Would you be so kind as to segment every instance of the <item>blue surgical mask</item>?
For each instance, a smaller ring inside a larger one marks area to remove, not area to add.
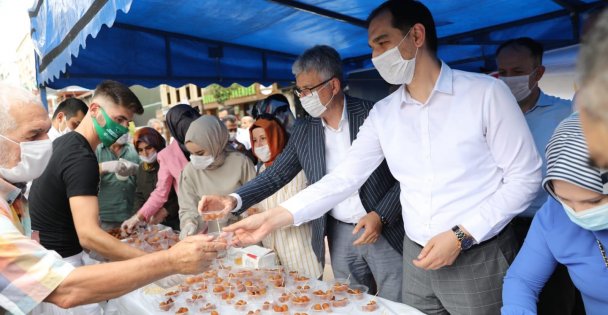
[[[608,229],[608,203],[589,209],[582,211],[577,212],[575,211],[565,203],[560,201],[568,216],[572,222],[580,226],[581,228],[592,231],[597,231],[601,230]]]

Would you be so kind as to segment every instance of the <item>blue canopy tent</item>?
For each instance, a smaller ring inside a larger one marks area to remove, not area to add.
[[[191,83],[201,86],[217,83],[227,85],[235,82],[244,85],[258,82],[263,84],[292,82],[291,65],[297,55],[315,44],[327,44],[337,49],[342,56],[347,70],[371,68],[365,18],[383,0],[207,0],[203,1],[181,0],[81,0],[77,1],[39,0],[30,11],[32,36],[37,54],[38,85],[57,89],[72,85],[92,88],[103,79],[114,79],[130,85],[138,84],[149,87],[165,84],[176,86]],[[439,56],[453,67],[473,71],[493,68],[494,53],[499,43],[509,38],[529,36],[542,42],[547,49],[569,46],[578,43],[582,17],[589,9],[607,2],[594,0],[423,0],[434,15],[440,41]]]

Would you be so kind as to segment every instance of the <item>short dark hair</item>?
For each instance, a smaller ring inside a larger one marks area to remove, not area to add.
[[[116,104],[120,106],[128,109],[139,115],[143,114],[144,110],[142,104],[134,93],[125,85],[119,82],[110,80],[106,80],[99,84],[96,88],[93,94],[93,98],[98,97],[96,96],[106,97],[113,101]]]
[[[539,42],[531,38],[527,37],[518,37],[520,38],[511,39],[504,42],[497,48],[496,53],[497,57],[501,51],[505,48],[509,47],[516,48],[525,48],[529,51],[531,56],[538,65],[542,65],[542,58],[544,53],[544,49],[543,45]]]
[[[85,102],[79,99],[75,98],[67,98],[58,105],[53,115],[52,119],[55,119],[59,113],[64,113],[67,120],[75,116],[80,112],[84,114],[88,113],[88,108]]]
[[[233,115],[228,115],[226,116],[221,119],[222,123],[226,123],[227,121],[232,123],[236,123],[237,122],[237,118]]]
[[[392,26],[395,28],[400,29],[403,35],[405,36],[410,28],[414,25],[418,23],[422,24],[425,28],[426,38],[425,38],[427,45],[433,53],[437,53],[438,43],[436,28],[432,15],[428,8],[425,5],[418,1],[408,0],[389,0],[379,6],[371,12],[367,19],[367,24],[368,28],[371,21],[379,15],[387,11],[391,13],[392,17]]]

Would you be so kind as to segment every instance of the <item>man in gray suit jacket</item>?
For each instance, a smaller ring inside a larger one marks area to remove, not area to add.
[[[309,182],[314,183],[338,166],[345,156],[374,103],[345,95],[342,90],[342,66],[340,56],[333,48],[326,46],[315,46],[303,53],[294,64],[292,70],[297,79],[295,93],[310,116],[299,120],[296,124],[285,149],[268,169],[229,196],[203,196],[199,205],[199,211],[215,210],[219,208],[238,214],[268,197],[288,183],[303,169]],[[328,235],[328,240],[334,274],[338,278],[350,277],[351,283],[365,284],[370,287],[377,286],[380,296],[396,301],[401,301],[402,261],[402,245],[404,234],[399,197],[400,191],[399,185],[389,171],[387,164],[383,162],[357,192],[322,216],[312,221],[312,246],[319,261],[324,262],[324,236]]]

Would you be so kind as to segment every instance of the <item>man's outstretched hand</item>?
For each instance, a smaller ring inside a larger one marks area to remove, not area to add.
[[[260,242],[270,233],[282,227],[293,224],[293,217],[289,211],[281,207],[277,207],[261,213],[250,216],[223,229],[225,232],[233,232],[234,234],[232,241],[233,245],[238,246],[245,246],[255,244]]]

